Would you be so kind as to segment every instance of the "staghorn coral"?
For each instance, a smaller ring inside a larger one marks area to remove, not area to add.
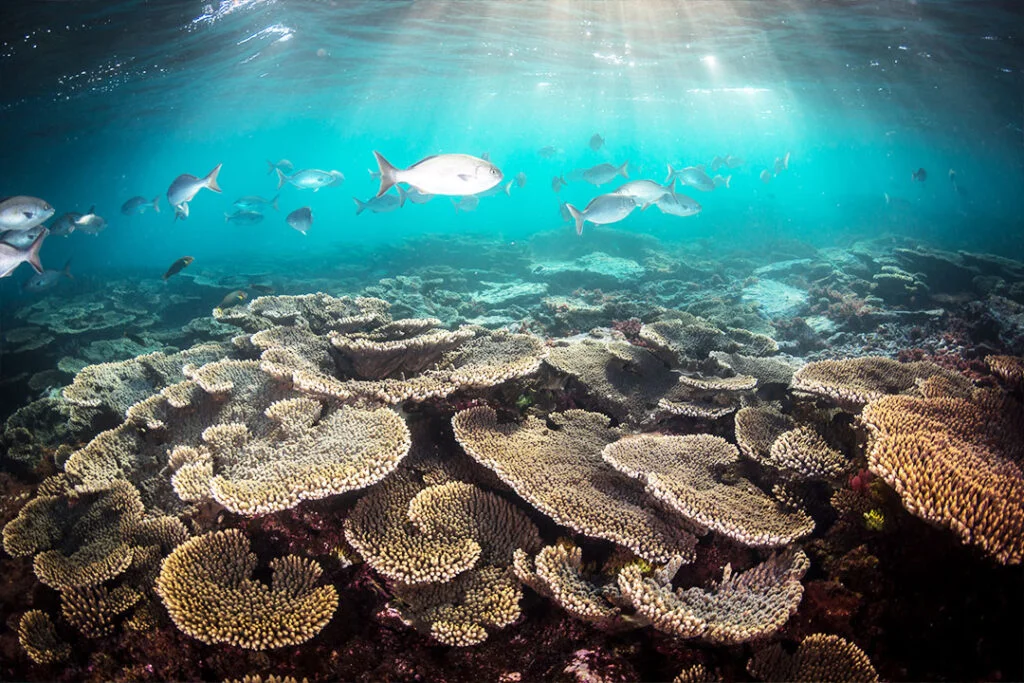
[[[541,545],[537,529],[525,515],[503,499],[468,483],[452,481],[429,486],[422,482],[409,470],[401,469],[360,499],[345,522],[346,539],[367,563],[384,576],[407,585],[434,582],[445,582],[478,565],[509,566],[514,549],[522,548],[532,552]]]
[[[992,372],[1001,378],[1007,387],[1018,390],[1024,387],[1024,358],[1016,356],[996,355],[990,355],[985,358],[986,363]]]
[[[251,579],[257,563],[256,556],[249,551],[249,541],[240,530],[230,529],[211,533],[191,539],[174,550],[164,561],[156,581],[156,590],[176,626],[185,633],[206,643],[227,643],[248,649],[260,650],[298,644],[309,640],[324,628],[337,609],[338,595],[333,586],[314,587],[322,574],[319,565],[311,560],[295,556],[278,557],[271,561],[272,578],[269,586]]]
[[[638,564],[627,565],[619,574],[618,582],[623,595],[630,601],[639,614],[649,619],[656,629],[683,638],[700,638],[716,644],[736,644],[767,636],[778,630],[796,610],[803,594],[801,579],[809,565],[808,557],[800,549],[790,549],[773,556],[761,564],[740,574],[733,574],[728,564],[725,569],[722,580],[712,585],[708,591],[698,588],[672,590],[671,585],[666,582],[644,577]]]
[[[456,438],[468,455],[494,472],[530,504],[559,523],[583,534],[612,541],[653,562],[666,562],[676,557],[693,558],[694,536],[681,528],[679,521],[658,510],[636,485],[601,460],[601,449],[619,437],[618,430],[611,428],[609,419],[603,415],[576,410],[549,415],[550,425],[532,416],[519,424],[500,424],[493,409],[477,406],[456,414],[452,421]]]
[[[1024,459],[1024,406],[1012,397],[997,390],[978,390],[973,398],[920,398],[909,396],[886,396],[868,405],[860,417],[869,434],[867,450],[869,469],[896,490],[908,510],[918,517],[952,529],[963,541],[978,546],[1002,564],[1020,564],[1024,557],[1024,474],[1021,464]]]
[[[131,563],[133,548],[129,541],[130,532],[140,521],[144,510],[139,494],[128,482],[115,482],[108,491],[79,497],[68,494],[39,496],[24,506],[17,517],[3,528],[4,549],[13,556],[34,556],[33,569],[41,582],[59,590],[95,586],[124,572]]]
[[[642,435],[623,438],[606,446],[602,453],[603,459],[619,471],[644,483],[647,492],[687,519],[699,525],[727,536],[743,544],[757,546],[778,546],[785,545],[813,531],[814,521],[802,511],[785,512],[769,497],[748,481],[741,478],[731,481],[723,481],[718,472],[739,460],[737,448],[720,437],[707,435],[672,436]]]
[[[720,676],[706,668],[704,664],[698,662],[685,668],[673,679],[672,683],[712,683],[722,680]]]
[[[45,664],[57,662],[67,659],[71,651],[70,646],[59,638],[51,618],[45,613],[39,610],[30,610],[21,617],[18,627],[18,636],[21,646],[32,660],[38,664]]]
[[[747,664],[747,671],[758,680],[770,682],[820,683],[877,683],[879,677],[868,657],[857,645],[838,636],[815,633],[804,638],[794,653],[789,655],[777,642],[757,651]]]
[[[858,412],[868,403],[889,394],[914,394],[921,382],[938,376],[964,391],[970,391],[970,381],[961,376],[926,360],[902,363],[883,357],[862,357],[843,360],[828,360],[809,363],[795,373],[791,386],[793,390],[807,393],[826,399],[848,412]]]
[[[137,604],[142,598],[142,594],[128,586],[119,586],[110,591],[104,586],[67,589],[61,593],[61,610],[65,619],[87,637],[96,638],[109,635],[113,632],[115,620]]]

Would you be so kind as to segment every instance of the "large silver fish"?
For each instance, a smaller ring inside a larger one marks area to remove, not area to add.
[[[89,235],[97,235],[107,227],[107,221],[102,217],[95,213],[95,206],[92,206],[86,214],[78,217],[75,221],[75,229]]]
[[[53,207],[43,200],[38,198],[26,196],[16,196],[3,199],[0,203],[0,230],[27,230],[37,226],[51,217],[54,213]]]
[[[151,208],[158,213],[160,212],[159,201],[159,195],[150,200],[142,196],[135,196],[126,201],[121,208],[122,215],[132,215],[144,213],[147,209]]]
[[[341,172],[335,170],[325,171],[318,169],[303,169],[289,176],[277,168],[278,182],[277,188],[281,189],[287,182],[300,189],[311,189],[315,192],[324,187],[334,187],[339,186],[344,182],[345,178]]]
[[[363,211],[368,210],[374,213],[386,213],[394,211],[402,207],[407,197],[403,188],[399,187],[397,197],[395,194],[389,193],[379,196],[375,196],[365,201],[362,201],[355,197],[352,198],[356,205],[356,215],[360,215]]]
[[[611,193],[598,196],[591,200],[582,211],[570,204],[565,205],[575,222],[577,236],[582,234],[584,222],[589,222],[600,225],[615,223],[624,219],[637,207],[636,202],[630,197]]]
[[[679,217],[684,217],[696,215],[700,213],[702,209],[701,205],[691,198],[683,194],[673,193],[658,200],[655,204],[662,213]]]
[[[21,263],[26,262],[30,264],[37,273],[42,273],[44,269],[39,259],[39,250],[48,233],[44,228],[28,247],[17,247],[5,242],[0,242],[0,278],[9,277]]]
[[[670,182],[674,179],[678,179],[684,184],[702,191],[712,191],[716,188],[713,179],[699,166],[692,166],[677,170],[670,164],[668,164],[668,175],[666,180],[666,184]]]
[[[187,218],[189,214],[188,204],[202,188],[206,188],[220,194],[221,189],[217,183],[217,177],[223,164],[219,164],[203,178],[199,178],[190,174],[179,175],[168,188],[167,195],[168,202],[175,210],[175,221],[179,218]]]
[[[40,234],[48,230],[44,225],[39,225],[27,230],[13,230],[0,232],[0,242],[6,243],[19,249],[26,249],[33,243]],[[53,234],[51,230],[49,234]]]
[[[463,212],[470,212],[474,211],[479,207],[480,195],[472,195],[459,198],[452,198],[451,200],[456,213]]]
[[[289,226],[305,235],[311,227],[313,218],[310,207],[302,207],[293,211],[285,218]]]
[[[425,194],[452,196],[465,196],[478,194],[487,191],[501,182],[503,174],[495,165],[484,159],[464,154],[441,154],[427,157],[405,169],[396,168],[379,153],[374,151],[381,177],[379,190],[376,196],[381,196],[393,186],[400,183],[408,185]]]
[[[629,163],[628,161],[617,167],[609,163],[599,164],[581,172],[582,179],[591,184],[598,186],[605,184],[613,180],[618,176],[628,179],[628,169]]]
[[[264,215],[260,211],[244,210],[237,210],[232,214],[224,213],[225,223],[231,223],[237,225],[254,225],[260,223],[264,219]]]
[[[627,182],[612,193],[619,195],[630,197],[644,210],[650,205],[657,202],[667,195],[671,195],[674,191],[674,183],[664,186],[650,180],[638,180]]]

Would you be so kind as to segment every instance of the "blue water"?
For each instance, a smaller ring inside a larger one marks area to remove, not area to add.
[[[280,2],[254,0],[216,3],[26,3],[12,11],[0,53],[5,169],[2,192],[43,197],[60,212],[95,207],[111,224],[99,237],[51,238],[43,248],[44,263],[55,268],[73,255],[76,271],[161,268],[187,252],[202,262],[300,257],[313,263],[352,243],[382,247],[419,233],[481,233],[512,241],[552,228],[577,237],[559,218],[558,199],[583,204],[604,189],[574,182],[557,197],[550,188],[551,177],[602,162],[631,163],[633,176],[664,180],[666,164],[709,164],[715,155],[736,154],[748,162],[733,173],[732,189],[699,194],[703,215],[685,219],[638,211],[614,228],[679,241],[709,239],[728,244],[766,237],[835,245],[886,232],[986,250],[1020,251],[1024,146],[1019,12],[1011,3],[917,2],[772,3],[752,2]],[[373,149],[402,166],[440,152],[488,153],[508,178],[526,172],[527,187],[482,201],[477,212],[456,214],[445,198],[387,215],[355,215],[353,198],[373,196]],[[345,185],[313,193],[285,186],[280,211],[255,227],[225,225],[223,215],[240,195],[276,193],[264,162],[284,158],[303,168],[340,169]],[[222,195],[200,191],[187,221],[175,222],[165,200],[160,215],[120,216],[121,202],[134,195],[157,196],[181,173],[204,175],[220,162]],[[285,226],[283,215],[304,204],[314,211],[314,227],[306,238]],[[788,151],[791,169],[765,185],[757,175]],[[541,159],[536,150],[549,144],[565,151],[556,160]],[[586,145],[595,131],[608,141],[597,153]],[[910,201],[896,211],[886,205],[884,194]],[[924,184],[910,180],[918,166],[931,174]],[[962,194],[953,192],[946,173],[954,168]]]

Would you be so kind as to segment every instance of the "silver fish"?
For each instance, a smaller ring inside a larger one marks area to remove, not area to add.
[[[26,230],[35,227],[50,218],[54,213],[53,207],[42,199],[26,196],[14,196],[0,200],[0,229],[9,230]]]
[[[712,172],[716,172],[724,166],[730,169],[734,169],[741,166],[746,162],[742,158],[727,154],[725,157],[715,156],[710,165],[710,169]]]
[[[551,185],[552,189],[555,193],[559,192],[561,188],[567,186],[568,184],[562,176],[555,176],[552,180]]]
[[[582,171],[581,178],[592,185],[599,186],[612,181],[618,176],[628,179],[628,169],[629,163],[628,161],[617,167],[609,163],[602,163]]]
[[[147,209],[151,208],[158,213],[160,212],[159,201],[159,195],[150,200],[142,196],[136,196],[131,198],[124,203],[121,208],[122,215],[134,215],[144,213]]]
[[[220,194],[221,189],[217,183],[217,177],[223,164],[219,164],[203,178],[199,178],[190,174],[179,175],[168,188],[167,195],[168,202],[175,210],[175,221],[179,218],[187,218],[189,214],[188,204],[202,188],[206,188]]]
[[[779,175],[783,171],[788,170],[789,166],[790,158],[791,154],[787,152],[784,157],[776,157],[774,164],[774,174]]]
[[[286,218],[288,225],[294,229],[305,235],[311,227],[313,218],[310,207],[302,207],[291,212]]]
[[[48,290],[58,285],[63,277],[70,279],[74,279],[70,272],[70,268],[71,260],[69,259],[65,264],[62,270],[44,270],[33,275],[22,285],[22,290],[29,292],[40,292]]]
[[[550,146],[545,146],[539,149],[537,153],[540,157],[546,159],[550,159],[563,153],[564,151],[554,146]]]
[[[76,212],[68,212],[57,218],[49,227],[50,234],[54,236],[68,236],[75,230],[76,221],[84,215]]]
[[[39,250],[48,233],[44,228],[28,247],[17,247],[5,242],[0,242],[0,278],[9,277],[21,263],[26,262],[32,266],[38,274],[44,270],[39,259]]]
[[[603,137],[599,133],[595,133],[591,138],[589,142],[589,146],[593,151],[597,151],[604,145],[605,141]]]
[[[759,175],[761,181],[766,184],[770,182],[772,178],[772,173],[767,169],[763,169]]]
[[[399,194],[400,196],[404,195],[405,199],[415,204],[424,204],[430,201],[434,195],[422,193],[411,187],[407,190],[404,189],[399,186]]]
[[[696,166],[687,167],[680,170],[674,169],[671,164],[668,164],[668,175],[665,183],[677,178],[684,184],[702,191],[713,191],[715,188],[712,178],[708,176],[702,167]]]
[[[238,210],[231,214],[225,213],[225,222],[228,222],[239,225],[254,225],[259,223],[264,219],[264,215],[258,211],[246,210]]]
[[[28,248],[42,232],[47,232],[47,227],[40,225],[27,230],[13,230],[0,232],[0,241],[20,249]]]
[[[471,196],[462,197],[458,199],[454,198],[451,199],[453,205],[456,213],[463,212],[469,212],[474,211],[478,208],[480,197],[476,195],[469,195]]]
[[[674,183],[669,185],[664,186],[650,180],[638,180],[625,183],[611,194],[621,195],[632,198],[642,209],[646,209],[650,204],[655,203],[664,197],[674,192]]]
[[[278,182],[277,188],[281,189],[287,182],[300,189],[311,189],[315,192],[322,188],[339,186],[344,182],[345,178],[341,172],[335,170],[325,171],[318,169],[306,169],[298,171],[289,176],[284,173],[277,168]]]
[[[272,199],[268,200],[260,196],[247,196],[237,199],[232,205],[236,210],[243,211],[261,211],[268,205],[275,210],[279,210],[278,201],[280,195],[275,195]]]
[[[561,218],[563,222],[569,222],[573,221],[572,215],[568,209],[568,205],[566,202],[562,201],[559,206],[559,213]]]
[[[374,151],[381,175],[380,187],[377,196],[381,196],[394,185],[401,183],[409,185],[423,193],[450,196],[466,196],[481,193],[499,184],[503,178],[502,172],[492,163],[483,159],[464,154],[441,154],[427,157],[405,169],[395,167],[376,151]]]
[[[691,216],[699,214],[702,209],[701,205],[691,198],[682,194],[675,193],[665,196],[654,203],[662,213],[674,216],[683,217]]]
[[[267,160],[268,169],[267,174],[269,175],[276,170],[279,170],[285,173],[290,173],[293,171],[294,167],[293,163],[286,159],[280,159],[277,163]]]
[[[727,190],[731,187],[731,181],[732,175],[727,176],[723,177],[722,175],[718,174],[711,178],[716,189],[724,186]]]
[[[592,199],[585,208],[581,211],[568,203],[566,207],[575,222],[577,236],[582,234],[584,222],[589,222],[600,225],[611,224],[622,220],[628,216],[637,206],[635,202],[631,197],[614,194],[604,194]]]
[[[92,206],[87,213],[81,216],[75,220],[75,229],[86,234],[97,235],[107,227],[107,221],[102,217],[95,213],[95,206]]]
[[[368,210],[374,213],[386,213],[394,211],[402,207],[407,197],[403,188],[399,187],[397,197],[395,194],[389,193],[379,196],[372,197],[366,201],[362,201],[355,197],[352,198],[356,205],[356,215],[360,215],[363,211]]]

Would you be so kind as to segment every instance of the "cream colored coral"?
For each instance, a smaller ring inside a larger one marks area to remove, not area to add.
[[[877,683],[879,677],[869,658],[857,645],[838,636],[815,633],[805,638],[793,654],[788,654],[780,644],[771,644],[757,651],[747,665],[748,672],[758,680],[785,683]]]
[[[53,622],[47,614],[39,610],[31,610],[23,614],[19,622],[18,631],[19,643],[31,659],[38,664],[45,664],[62,661],[70,655],[70,646],[61,640],[57,634]]]

